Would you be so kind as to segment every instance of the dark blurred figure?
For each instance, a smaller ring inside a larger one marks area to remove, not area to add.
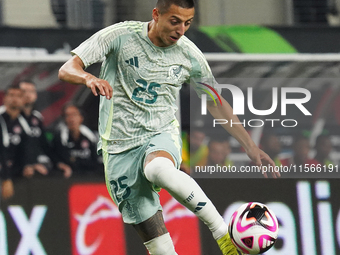
[[[12,179],[11,179],[9,174],[8,169],[5,164],[5,156],[6,150],[9,144],[7,143],[10,141],[4,141],[7,139],[3,139],[4,134],[3,133],[4,131],[7,127],[5,122],[2,116],[0,114],[0,130],[2,130],[0,138],[0,201],[1,203],[1,199],[6,199],[11,197],[14,193],[14,189]]]
[[[316,154],[314,158],[318,163],[319,164],[327,166],[330,164],[334,164],[329,158],[330,153],[332,149],[332,146],[330,138],[328,135],[319,135],[316,140],[315,149],[316,150]]]
[[[213,139],[209,141],[208,146],[208,153],[206,157],[201,159],[198,163],[198,165],[207,166],[217,166],[215,165],[224,166],[233,166],[233,162],[228,159],[228,157],[231,152],[231,148],[229,142],[226,140],[219,140]]]
[[[51,0],[51,6],[57,22],[61,27],[66,27],[71,24],[73,28],[102,28],[104,23],[104,19],[105,11],[104,13],[105,4],[100,0],[85,0],[77,1],[55,0]]]
[[[296,23],[309,24],[326,24],[328,23],[327,18],[327,14],[329,11],[328,4],[328,0],[294,0],[294,7],[295,19]]]
[[[188,174],[190,174],[190,167],[194,167],[199,164],[199,162],[203,159],[207,157],[208,153],[208,148],[206,142],[206,136],[204,132],[200,129],[193,129],[189,134],[185,132],[182,133],[182,161],[180,169]]]
[[[66,27],[67,23],[66,6],[66,1],[64,0],[51,0],[51,2],[52,10],[55,16],[57,23],[59,23],[61,27]]]
[[[22,177],[24,166],[31,164],[32,156],[31,157],[32,147],[30,138],[31,130],[25,118],[21,114],[24,102],[23,97],[24,93],[17,83],[6,89],[3,101],[4,103],[4,112],[0,113],[1,135],[1,140],[4,152],[2,155],[3,161],[1,177],[3,181],[2,184],[2,194],[4,199],[13,196],[14,192],[12,180],[14,178]]]
[[[280,142],[278,138],[275,134],[269,133],[264,133],[261,139],[260,145],[261,143],[261,149],[269,155],[274,161],[276,166],[287,166],[288,164],[288,159],[280,159],[278,156],[281,151],[281,146]]]
[[[317,164],[317,162],[313,159],[309,158],[310,146],[309,139],[303,136],[299,136],[294,139],[293,150],[293,156],[290,161],[291,164],[298,166],[302,165],[303,166],[306,164],[310,165],[311,164]]]
[[[63,162],[71,167],[73,175],[96,174],[103,174],[103,169],[99,162],[99,158],[96,151],[97,143],[97,138],[91,130],[82,124],[83,122],[83,116],[80,110],[76,105],[69,103],[63,107],[63,117],[65,124],[60,126],[60,130],[55,135],[52,143],[58,162]]]
[[[19,83],[20,88],[23,90],[23,100],[24,102],[23,107],[22,114],[25,118],[31,130],[31,139],[32,164],[25,166],[22,174],[26,177],[32,177],[36,173],[40,175],[47,175],[52,167],[50,158],[46,155],[52,155],[52,150],[47,141],[45,129],[43,125],[43,117],[40,112],[39,112],[33,108],[37,100],[38,96],[36,89],[36,85],[31,81],[27,80],[24,80]]]
[[[190,159],[190,165],[194,167],[195,166],[203,159],[201,158],[206,158],[208,154],[208,147],[206,143],[206,135],[202,130],[198,129],[193,129],[195,130],[192,130],[189,136]]]

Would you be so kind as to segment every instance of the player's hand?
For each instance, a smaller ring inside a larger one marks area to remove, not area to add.
[[[4,180],[2,183],[2,198],[6,200],[7,199],[11,198],[14,194],[14,186],[12,180],[8,179],[9,180]]]
[[[109,100],[113,97],[112,96],[113,90],[111,86],[106,80],[100,79],[96,77],[91,75],[86,80],[86,86],[91,89],[92,93],[96,96],[98,96],[98,94],[104,96]]]
[[[35,164],[34,167],[34,169],[38,172],[43,175],[47,175],[48,174],[48,170],[45,165],[41,164]]]
[[[24,168],[23,172],[23,176],[27,178],[31,178],[34,174],[34,167],[31,165],[26,165]]]
[[[253,147],[247,151],[246,149],[246,152],[248,156],[258,167],[267,166],[272,166],[273,169],[275,169],[275,164],[273,160],[263,151],[257,147]],[[271,174],[273,178],[277,178],[280,177],[280,173],[279,172],[271,171]],[[262,172],[265,178],[268,178],[267,172]]]
[[[58,164],[58,168],[64,172],[64,177],[67,178],[71,177],[72,173],[72,170],[70,166],[64,163],[60,162]]]

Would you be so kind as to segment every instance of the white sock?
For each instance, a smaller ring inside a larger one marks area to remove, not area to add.
[[[167,234],[162,235],[144,243],[150,254],[151,255],[177,255],[177,252],[176,254],[175,249],[169,233],[165,233]]]
[[[226,234],[228,230],[228,226],[224,221],[222,217],[218,212],[215,207],[195,181],[195,180],[185,173],[175,168],[171,160],[164,157],[157,157],[147,164],[144,170],[145,175],[148,180],[160,187],[165,189],[179,202],[197,215],[208,227],[212,231],[213,237],[217,240]]]

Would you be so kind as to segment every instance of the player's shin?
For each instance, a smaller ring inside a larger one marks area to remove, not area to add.
[[[193,212],[205,223],[212,232],[213,235],[216,240],[220,238],[226,234],[228,230],[228,226],[224,221],[222,217],[200,187],[193,178],[181,171],[175,168],[171,160],[164,157],[157,157],[147,164],[144,170],[146,178],[151,182],[156,185],[167,190],[176,200]]]

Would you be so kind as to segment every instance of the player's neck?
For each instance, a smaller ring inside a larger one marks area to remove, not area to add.
[[[154,20],[153,20],[148,23],[148,33],[147,33],[150,40],[153,44],[157,46],[156,34],[156,30],[155,28],[156,24]]]
[[[163,43],[161,41],[158,36],[157,27],[157,23],[153,20],[148,23],[148,37],[153,44],[158,47],[164,47]]]

